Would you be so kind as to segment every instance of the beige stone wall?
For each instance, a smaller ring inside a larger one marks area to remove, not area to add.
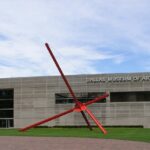
[[[17,128],[23,127],[31,124],[35,122],[66,110],[73,107],[73,104],[55,104],[55,93],[68,93],[68,90],[60,76],[52,76],[50,77],[40,77],[18,78],[0,79],[0,89],[13,88],[14,90],[14,127]],[[87,75],[67,76],[68,79],[75,93],[84,92],[103,92],[107,91],[108,93],[115,92],[138,91],[150,91],[150,81],[148,78],[150,75],[150,73],[137,73],[133,74],[113,74],[91,75]],[[89,107],[95,115],[102,123],[104,125],[142,125],[146,127],[150,128],[150,101],[146,102],[110,102],[110,97],[108,97],[106,103],[98,104],[93,104]],[[44,125],[52,126],[59,125],[86,125],[80,113],[75,112],[68,115],[53,121]],[[118,80],[124,77],[139,77],[139,80],[125,81],[111,81],[107,82],[108,78],[112,78]],[[89,83],[90,80],[95,81],[99,81],[97,82]],[[95,124],[92,122],[93,126]]]

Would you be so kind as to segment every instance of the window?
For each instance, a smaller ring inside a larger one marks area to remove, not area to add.
[[[0,90],[0,99],[13,99],[13,93],[11,89],[3,89],[5,90]]]
[[[6,100],[8,101],[4,100],[0,100],[0,108],[4,108],[2,109],[9,108],[13,108],[13,101],[11,100]]]
[[[13,118],[13,110],[0,110],[0,118]]]
[[[72,96],[68,93],[59,93],[55,94],[55,100],[56,104],[65,104],[74,103]],[[75,93],[75,95],[80,102],[84,103],[97,97],[101,96],[103,93],[93,92],[89,93]],[[103,100],[96,102],[99,103],[105,103],[106,101],[106,99],[103,99]]]
[[[14,114],[13,107],[14,107],[13,100],[14,94],[13,89],[0,89],[0,128],[6,128],[13,127],[14,123],[13,116],[14,118]]]
[[[146,91],[148,92],[113,92],[110,94],[110,98],[111,102],[130,102],[145,101],[150,101],[150,92]]]

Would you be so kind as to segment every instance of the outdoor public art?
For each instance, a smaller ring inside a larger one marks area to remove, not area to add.
[[[81,103],[76,97],[74,92],[71,87],[66,77],[63,72],[54,55],[48,44],[49,43],[45,43],[45,45],[56,66],[60,73],[62,78],[68,89],[68,90],[70,93],[74,101],[75,105],[74,107],[68,110],[53,116],[48,118],[35,123],[21,129],[19,130],[21,131],[25,131],[31,128],[33,128],[37,126],[41,125],[45,123],[56,119],[60,117],[68,114],[72,112],[74,112],[81,113],[81,114],[87,125],[90,130],[92,130],[92,128],[88,119],[86,116],[85,112],[86,112],[99,128],[102,132],[104,134],[108,133],[107,132],[99,121],[94,115],[88,107],[87,109],[87,106],[103,99],[109,96],[109,94],[108,93],[104,93],[102,96],[96,97],[96,98],[85,103]]]

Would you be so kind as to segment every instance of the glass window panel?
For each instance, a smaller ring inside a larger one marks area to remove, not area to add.
[[[13,118],[13,110],[0,110],[0,118]]]
[[[84,103],[97,97],[101,96],[103,93],[93,92],[89,93],[75,93],[75,95],[80,102]],[[55,95],[55,100],[56,104],[61,104],[74,103],[74,101],[72,97],[69,93],[58,93],[56,94]],[[106,99],[103,99],[103,100],[96,102],[99,103],[105,103],[106,101]]]
[[[0,108],[13,108],[13,101],[9,100],[5,101],[7,100],[0,100]]]
[[[2,89],[4,90],[0,89],[0,99],[13,99],[13,89]]]
[[[146,101],[150,101],[150,92],[146,91],[147,92],[114,92],[110,93],[110,98],[111,102],[131,102]]]

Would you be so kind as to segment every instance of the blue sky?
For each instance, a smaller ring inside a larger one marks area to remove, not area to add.
[[[7,77],[37,76],[52,75],[57,75],[59,74],[50,57],[44,45],[45,42],[48,42],[61,65],[62,68],[65,74],[87,74],[108,73],[143,72],[150,72],[150,1],[148,0],[76,0],[74,1],[68,0],[6,0],[4,1],[0,1],[0,78]]]

